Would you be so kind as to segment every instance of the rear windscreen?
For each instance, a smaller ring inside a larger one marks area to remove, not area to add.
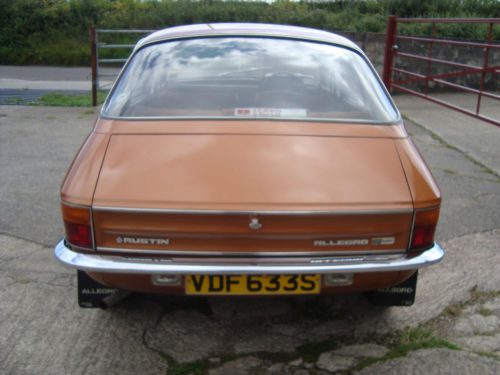
[[[363,57],[350,49],[328,44],[286,39],[241,37],[212,37],[169,41],[147,46],[137,51],[130,61],[103,108],[103,116],[123,118],[212,118],[273,118],[330,120],[334,121],[391,122],[397,120],[397,114],[375,74]]]

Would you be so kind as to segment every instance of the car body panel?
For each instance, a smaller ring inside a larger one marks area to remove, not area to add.
[[[312,255],[390,252],[406,252],[413,216],[412,210],[381,212],[301,212],[277,213],[262,211],[247,212],[217,211],[182,212],[137,210],[115,210],[95,208],[92,213],[96,229],[95,235],[98,252],[128,252],[185,256],[209,255],[218,256],[246,255],[263,257],[278,256],[303,256]],[[250,227],[251,220],[257,220],[261,228],[255,230]],[[161,239],[165,241],[150,241],[139,239]]]
[[[361,53],[361,49],[356,44],[344,37],[324,31],[320,30],[302,27],[282,25],[244,23],[212,23],[210,24],[200,24],[180,26],[170,28],[158,31],[149,35],[137,43],[136,50],[146,45],[172,39],[214,36],[253,36],[270,37],[293,38],[334,44],[338,44]]]
[[[61,186],[61,200],[75,204],[90,206],[92,203],[93,195],[96,183],[107,146],[109,138],[109,134],[102,134],[91,132],[75,157],[67,173]]]
[[[118,120],[99,118],[96,123],[93,132],[103,134],[232,134],[279,135],[347,137],[352,138],[395,138],[407,139],[408,135],[401,120],[394,124],[379,124],[345,123],[338,121],[298,121],[261,119],[255,120],[237,119],[207,119],[203,120],[197,119],[152,119]]]
[[[112,135],[108,146],[95,191],[93,204],[97,206],[226,210],[343,210],[412,208],[412,201],[394,144],[391,139],[340,138],[336,137],[257,135]]]
[[[428,207],[436,207],[440,205],[441,201],[441,194],[432,174],[421,155],[411,140],[408,138],[396,140],[394,142],[400,156],[403,167],[404,168],[411,194],[413,198],[415,208],[420,209]]]

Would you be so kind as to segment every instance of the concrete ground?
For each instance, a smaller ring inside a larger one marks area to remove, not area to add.
[[[37,90],[91,90],[91,82],[92,76],[90,67],[65,67],[65,68],[49,66],[12,66],[0,65],[0,89]],[[115,78],[105,77],[100,82],[100,86],[105,89],[111,85]],[[99,73],[108,74],[116,74],[120,70],[116,68],[101,68]]]
[[[53,255],[53,246],[63,233],[58,204],[58,188],[71,159],[93,124],[97,110],[90,108],[0,106],[0,307],[0,372],[8,374],[102,374],[158,374],[172,372],[187,374],[205,368],[211,374],[330,374],[355,368],[362,359],[383,357],[391,347],[387,336],[410,327],[421,327],[463,349],[459,352],[445,348],[414,351],[398,359],[381,361],[363,369],[362,374],[440,373],[467,374],[478,368],[483,373],[499,374],[500,328],[500,275],[497,270],[500,259],[500,163],[499,153],[500,129],[417,98],[396,95],[396,103],[407,118],[407,129],[433,171],[443,193],[443,203],[437,238],[446,251],[445,261],[420,272],[416,304],[412,307],[383,309],[373,307],[361,295],[309,298],[239,299],[200,298],[196,299],[134,295],[115,308],[107,310],[82,310],[76,305],[75,273],[57,262]],[[22,80],[29,90],[36,68],[0,67],[0,91],[7,88],[8,80]],[[500,108],[492,106],[489,114],[500,119]],[[61,69],[58,76],[67,79],[67,70]],[[43,68],[39,74],[53,80]],[[39,80],[36,87],[47,89]]]

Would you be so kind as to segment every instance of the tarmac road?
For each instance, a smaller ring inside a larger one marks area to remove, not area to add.
[[[437,238],[446,251],[446,259],[440,264],[423,270],[420,274],[416,304],[412,307],[383,309],[373,307],[360,295],[314,298],[259,299],[167,298],[136,294],[111,310],[83,310],[76,305],[75,273],[58,263],[53,254],[53,246],[63,233],[58,206],[58,187],[73,156],[93,124],[95,113],[86,108],[0,106],[0,312],[0,372],[8,374],[103,374],[163,374],[178,364],[207,361],[211,374],[273,373],[280,374],[332,373],[354,366],[357,360],[370,353],[383,358],[384,346],[375,347],[375,337],[409,327],[417,327],[437,317],[451,305],[469,300],[472,292],[500,292],[500,258],[500,161],[499,154],[500,128],[485,124],[416,98],[399,95],[396,99],[402,112],[408,116],[407,129],[425,157],[441,187],[444,198]],[[500,372],[500,362],[493,357],[500,352],[500,300],[492,294],[481,306],[482,311],[492,312],[484,317],[471,308],[449,322],[450,339],[465,350],[456,353],[445,349],[414,352],[398,361],[384,361],[365,368],[362,373],[401,373],[415,371],[426,362],[424,373],[468,374],[472,368],[493,374]],[[478,351],[455,337],[460,327],[475,327],[470,334],[487,348]],[[325,349],[315,360],[303,360],[293,351],[306,344]],[[472,354],[477,351],[488,352],[493,358]],[[282,353],[281,357],[262,356],[262,353]]]

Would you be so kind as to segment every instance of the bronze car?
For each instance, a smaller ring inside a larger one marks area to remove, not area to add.
[[[88,275],[102,286],[126,290],[193,295],[241,295],[334,293],[379,290],[379,296],[407,291],[403,299],[390,299],[388,304],[412,304],[415,292],[416,269],[441,260],[444,251],[433,241],[441,200],[437,184],[405,130],[401,116],[364,53],[348,39],[324,31],[288,26],[249,24],[208,24],[169,28],[150,35],[138,43],[103,106],[97,122],[72,163],[61,188],[62,212],[66,233],[54,250],[58,259],[80,271],[81,281]],[[392,288],[408,280],[410,287]],[[80,284],[80,296],[84,302],[85,287]]]

